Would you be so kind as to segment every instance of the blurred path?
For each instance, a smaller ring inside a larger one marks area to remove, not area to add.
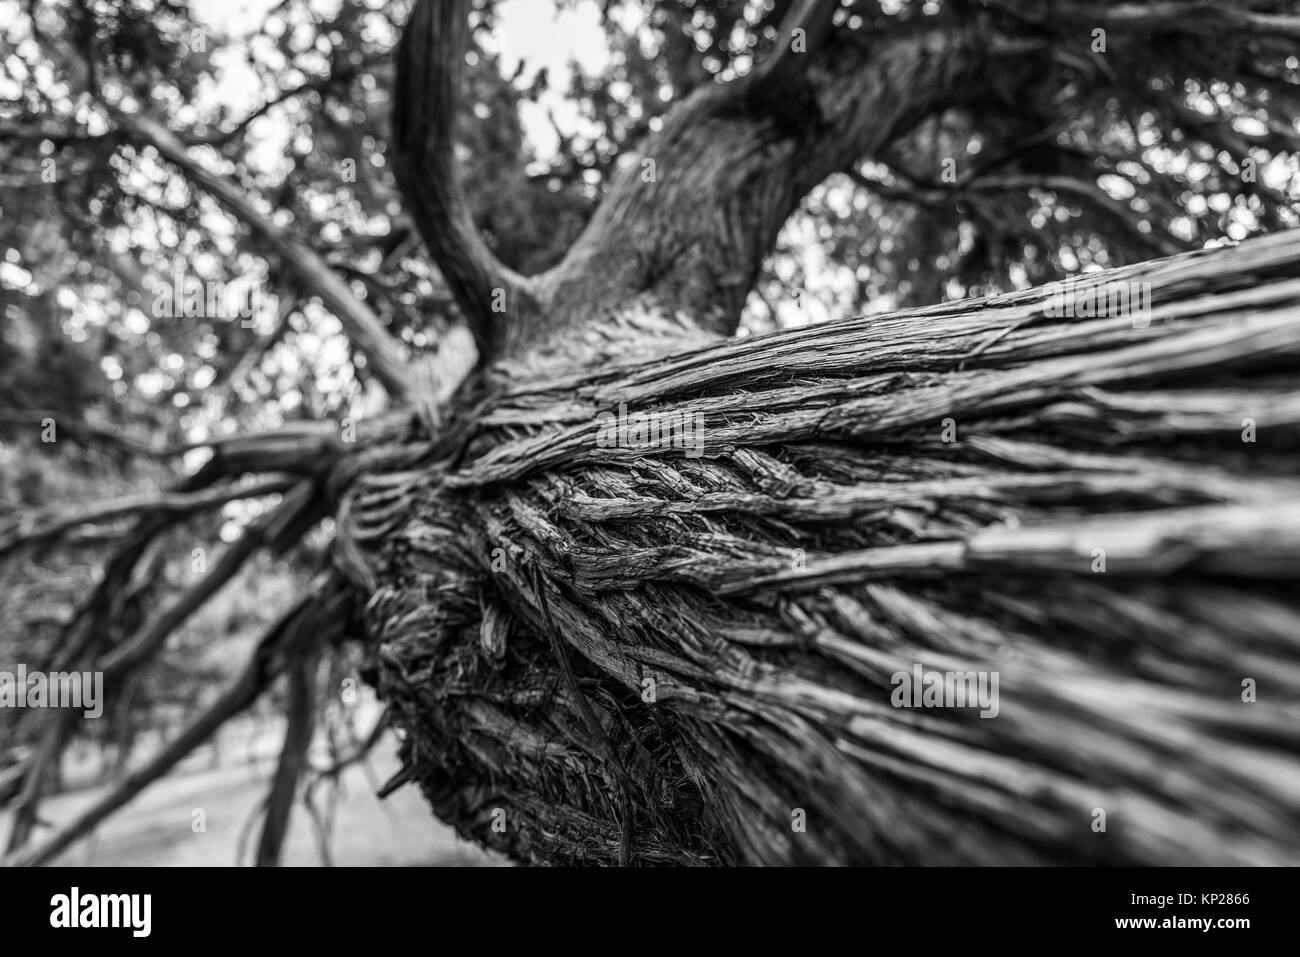
[[[240,839],[254,810],[265,797],[275,765],[276,747],[245,747],[246,738],[236,746],[233,739],[223,747],[222,765],[210,768],[210,751],[202,749],[171,775],[153,785],[113,816],[91,837],[70,848],[54,865],[232,866]],[[374,795],[375,786],[359,764],[343,771],[330,849],[335,866],[492,866],[503,862],[459,838],[451,828],[435,819],[416,787],[408,785],[381,802]],[[322,862],[315,826],[301,802],[293,810],[283,863],[290,866],[319,866]],[[106,792],[104,785],[54,796],[41,803],[41,819],[60,824],[69,820]],[[391,735],[375,748],[369,761],[380,784],[397,772],[396,740]],[[244,863],[253,858],[261,821],[248,833]],[[282,729],[269,727],[257,740],[277,745]],[[316,806],[323,810],[329,786],[321,785],[315,791]],[[195,809],[204,811],[206,832],[194,832]],[[0,835],[8,835],[9,813],[0,810]],[[249,750],[257,755],[250,763]]]

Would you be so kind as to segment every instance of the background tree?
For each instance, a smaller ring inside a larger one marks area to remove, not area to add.
[[[183,6],[29,4],[11,26],[5,72],[3,228],[14,237],[0,275],[20,288],[1,322],[100,361],[107,396],[15,392],[11,441],[30,444],[50,407],[66,435],[171,462],[174,445],[190,459],[168,493],[79,515],[19,509],[0,539],[11,560],[76,528],[122,528],[93,591],[39,640],[50,661],[104,669],[114,691],[166,653],[172,636],[260,550],[297,555],[308,586],[187,732],[83,817],[15,858],[47,860],[286,674],[291,721],[258,856],[274,860],[310,729],[318,654],[345,668],[360,656],[404,735],[405,774],[462,833],[523,859],[620,861],[967,860],[1295,861],[1297,849],[1294,719],[1296,605],[1279,584],[1295,572],[1295,236],[1088,278],[1081,289],[1150,282],[1155,320],[1053,314],[1051,292],[1012,292],[1049,279],[1295,226],[1296,4],[801,3],[603,4],[611,64],[572,87],[583,121],[544,170],[529,157],[515,109],[545,93],[546,77],[505,79],[491,53],[492,7],[417,2],[394,56],[403,10],[343,3],[332,20],[285,2],[249,37],[210,38]],[[993,722],[889,708],[889,676],[915,662],[1001,672],[1007,712]],[[159,317],[144,307],[178,260],[204,280],[256,274],[279,300],[253,317]],[[600,448],[597,416],[622,402],[642,412],[704,414],[708,455]],[[178,553],[176,521],[239,503],[211,526],[231,539],[204,575],[167,595],[142,563]],[[75,722],[62,717],[29,734],[36,748],[10,780],[21,810],[11,846],[25,843],[46,778]],[[247,52],[265,87],[261,105],[231,117],[202,96],[225,48]],[[837,314],[949,301],[955,304],[734,341],[725,337],[801,323],[816,298]],[[1266,671],[1277,693],[1245,708],[1240,683]],[[445,349],[460,331],[475,340],[477,372]],[[20,366],[51,360],[38,344]]]

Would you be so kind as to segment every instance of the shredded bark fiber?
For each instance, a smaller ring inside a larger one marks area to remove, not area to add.
[[[402,759],[439,816],[477,842],[530,863],[1089,863],[1300,864],[1300,474],[1300,233],[1292,233],[1097,275],[1077,283],[1151,282],[1150,325],[1126,317],[1053,319],[1048,289],[715,343],[688,353],[491,374],[466,390],[437,442],[419,428],[353,467],[339,522],[338,568],[369,597],[364,614],[374,681],[403,735]],[[629,411],[704,413],[705,454],[599,447],[598,414]],[[999,673],[1000,710],[894,708],[891,675],[924,670]],[[1244,679],[1256,681],[1258,701],[1243,702]],[[942,441],[950,417],[957,441]]]

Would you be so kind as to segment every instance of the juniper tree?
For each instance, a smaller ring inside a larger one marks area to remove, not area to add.
[[[417,0],[393,56],[388,150],[404,206],[477,350],[476,366],[453,390],[430,380],[346,270],[203,156],[204,138],[99,95],[108,129],[84,146],[154,157],[235,219],[285,283],[324,304],[389,403],[346,435],[330,420],[204,443],[211,455],[164,496],[15,520],[0,536],[6,559],[89,523],[135,518],[86,599],[60,632],[52,662],[103,670],[108,689],[149,664],[186,620],[261,549],[286,554],[328,518],[333,537],[311,586],[262,639],[241,675],[170,744],[77,820],[14,851],[15,862],[48,861],[284,677],[290,718],[258,859],[276,859],[310,737],[318,655],[355,647],[401,739],[402,771],[385,790],[412,783],[460,834],[524,862],[659,863],[981,862],[1294,863],[1300,859],[1296,710],[1300,508],[1295,475],[1300,278],[1293,198],[1299,16],[1295,4],[776,3],[753,23],[730,4],[648,7],[665,40],[658,63],[675,94],[671,107],[626,138],[627,160],[603,164],[570,142],[566,161],[604,187],[571,246],[543,266],[507,262],[479,230],[462,181],[481,157],[457,155],[472,4]],[[739,338],[736,332],[791,217],[827,217],[829,180],[873,214],[830,236],[898,308]],[[171,525],[234,497],[279,495],[189,591],[157,607],[115,600]],[[17,784],[28,819],[72,721],[52,719]],[[648,422],[702,423],[702,445],[643,441]],[[996,678],[997,708],[954,707],[948,690]],[[73,135],[21,123],[12,142]],[[939,707],[896,691],[914,675]],[[674,55],[694,35],[704,57]],[[611,415],[629,424],[606,442]]]

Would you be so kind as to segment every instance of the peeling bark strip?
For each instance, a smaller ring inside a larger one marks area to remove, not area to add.
[[[339,568],[365,590],[372,678],[405,735],[401,757],[438,814],[467,837],[524,861],[544,863],[1009,863],[1300,864],[1300,498],[1300,231],[1089,276],[1074,284],[1151,283],[1150,320],[1061,316],[1049,288],[712,344],[670,356],[598,366],[504,366],[462,396],[455,433],[429,445],[395,445],[390,464],[359,472],[344,497]],[[702,410],[709,438],[702,458],[674,448],[601,448],[599,417],[624,403],[650,414]],[[892,676],[915,671],[998,675],[999,710],[894,707]]]

